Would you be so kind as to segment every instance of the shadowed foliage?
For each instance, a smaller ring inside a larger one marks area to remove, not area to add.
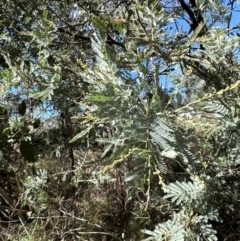
[[[239,178],[240,156],[239,108],[239,26],[232,26],[231,22],[238,5],[237,1],[155,0],[144,1],[140,0],[85,0],[81,1],[65,0],[56,1],[48,0],[11,0],[0,3],[0,234],[0,240],[42,241],[109,240],[115,241],[162,240],[180,241],[191,240],[240,240]]]

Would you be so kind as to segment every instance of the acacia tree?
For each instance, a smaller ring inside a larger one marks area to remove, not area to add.
[[[4,207],[0,209],[4,218],[15,217],[19,219],[28,237],[37,237],[39,231],[45,227],[43,240],[56,239],[76,240],[89,235],[96,239],[104,235],[110,240],[138,240],[150,236],[147,240],[220,240],[230,237],[233,241],[238,239],[237,227],[239,190],[238,125],[239,46],[238,27],[230,25],[236,1],[226,3],[218,1],[203,2],[178,0],[174,1],[86,1],[76,3],[69,1],[9,1],[1,5],[1,47],[0,51],[1,79],[1,119],[5,121],[1,126],[1,171],[5,176],[2,181],[9,191],[0,189],[0,194]],[[16,212],[16,207],[29,215],[34,224],[39,223],[37,216],[48,217],[48,225],[29,233],[26,222],[27,217]],[[170,81],[171,88],[164,88],[164,78]],[[98,154],[97,158],[90,158],[89,149],[92,156]],[[11,191],[16,196],[10,199]]]

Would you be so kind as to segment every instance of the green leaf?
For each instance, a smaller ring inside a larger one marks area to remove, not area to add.
[[[4,69],[0,71],[0,74],[5,81],[10,82],[13,76],[12,75],[9,71],[8,69]]]
[[[168,189],[170,189],[170,193],[169,193],[163,197],[166,198],[164,199],[171,198],[173,199],[170,201],[175,202],[176,200],[177,205],[178,205],[183,202],[190,202],[194,199],[196,199],[197,195],[201,188],[196,182],[192,183],[193,182],[182,182],[176,181],[175,183],[171,183],[168,185],[167,186]]]
[[[177,157],[178,155],[178,153],[174,150],[168,150],[166,151],[162,151],[161,154],[162,156],[173,159]]]
[[[46,20],[48,15],[48,10],[44,9],[42,16],[43,16],[43,20]]]
[[[69,143],[73,143],[74,142],[80,138],[86,135],[92,128],[92,126],[90,126],[84,130],[72,138],[69,142]]]
[[[112,97],[109,97],[104,95],[98,94],[94,94],[96,95],[90,96],[89,95],[88,100],[90,101],[101,102],[105,102],[113,100],[112,99]]]
[[[50,84],[46,89],[40,92],[32,93],[29,94],[29,97],[36,99],[39,99],[44,100],[48,98],[49,99],[51,99],[51,95],[53,95],[53,93],[54,85],[52,84]]]
[[[198,27],[197,27],[195,31],[188,41],[186,46],[188,46],[192,44],[196,39],[199,34],[205,26],[208,19],[209,18],[205,18],[203,22],[200,23]]]

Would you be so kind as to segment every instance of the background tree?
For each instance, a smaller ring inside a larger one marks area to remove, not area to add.
[[[168,1],[63,1],[26,1],[1,3],[0,73],[1,89],[0,117],[1,175],[0,203],[2,238],[12,240],[16,239],[43,240],[145,240],[238,240],[239,198],[239,118],[238,90],[239,82],[239,27],[230,25],[237,2],[172,0]]]

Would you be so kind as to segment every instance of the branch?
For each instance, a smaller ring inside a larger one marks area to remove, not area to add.
[[[64,33],[68,34],[70,36],[74,36],[74,41],[79,41],[81,40],[87,42],[91,42],[91,38],[86,36],[83,36],[79,34],[75,34],[75,35],[66,29],[62,27],[59,27],[57,30],[57,32]],[[126,48],[124,44],[116,41],[117,40],[114,40],[109,34],[107,37],[107,40],[104,42],[110,45],[116,45],[122,47],[125,51],[126,49]],[[76,42],[79,43],[81,42]]]
[[[0,189],[0,195],[3,199],[9,206],[11,210],[15,213],[16,213],[15,205],[14,201],[11,200],[7,195],[1,187]],[[17,215],[22,224],[24,224],[26,221],[23,215],[21,214],[23,213],[18,213]]]
[[[197,7],[196,0],[190,0],[191,6],[192,6],[194,10],[192,11],[190,7],[186,4],[184,0],[179,0],[180,3],[183,9],[186,11],[190,18],[192,22],[191,26],[192,30],[196,30],[196,29],[202,21],[203,23],[204,21],[204,20],[200,11]],[[205,35],[207,31],[206,25],[198,35],[199,37]]]
[[[186,11],[190,18],[192,22],[192,26],[191,26],[195,31],[196,27],[197,29],[198,23],[193,12],[190,8],[185,2],[184,0],[179,0],[180,3],[183,9]]]

